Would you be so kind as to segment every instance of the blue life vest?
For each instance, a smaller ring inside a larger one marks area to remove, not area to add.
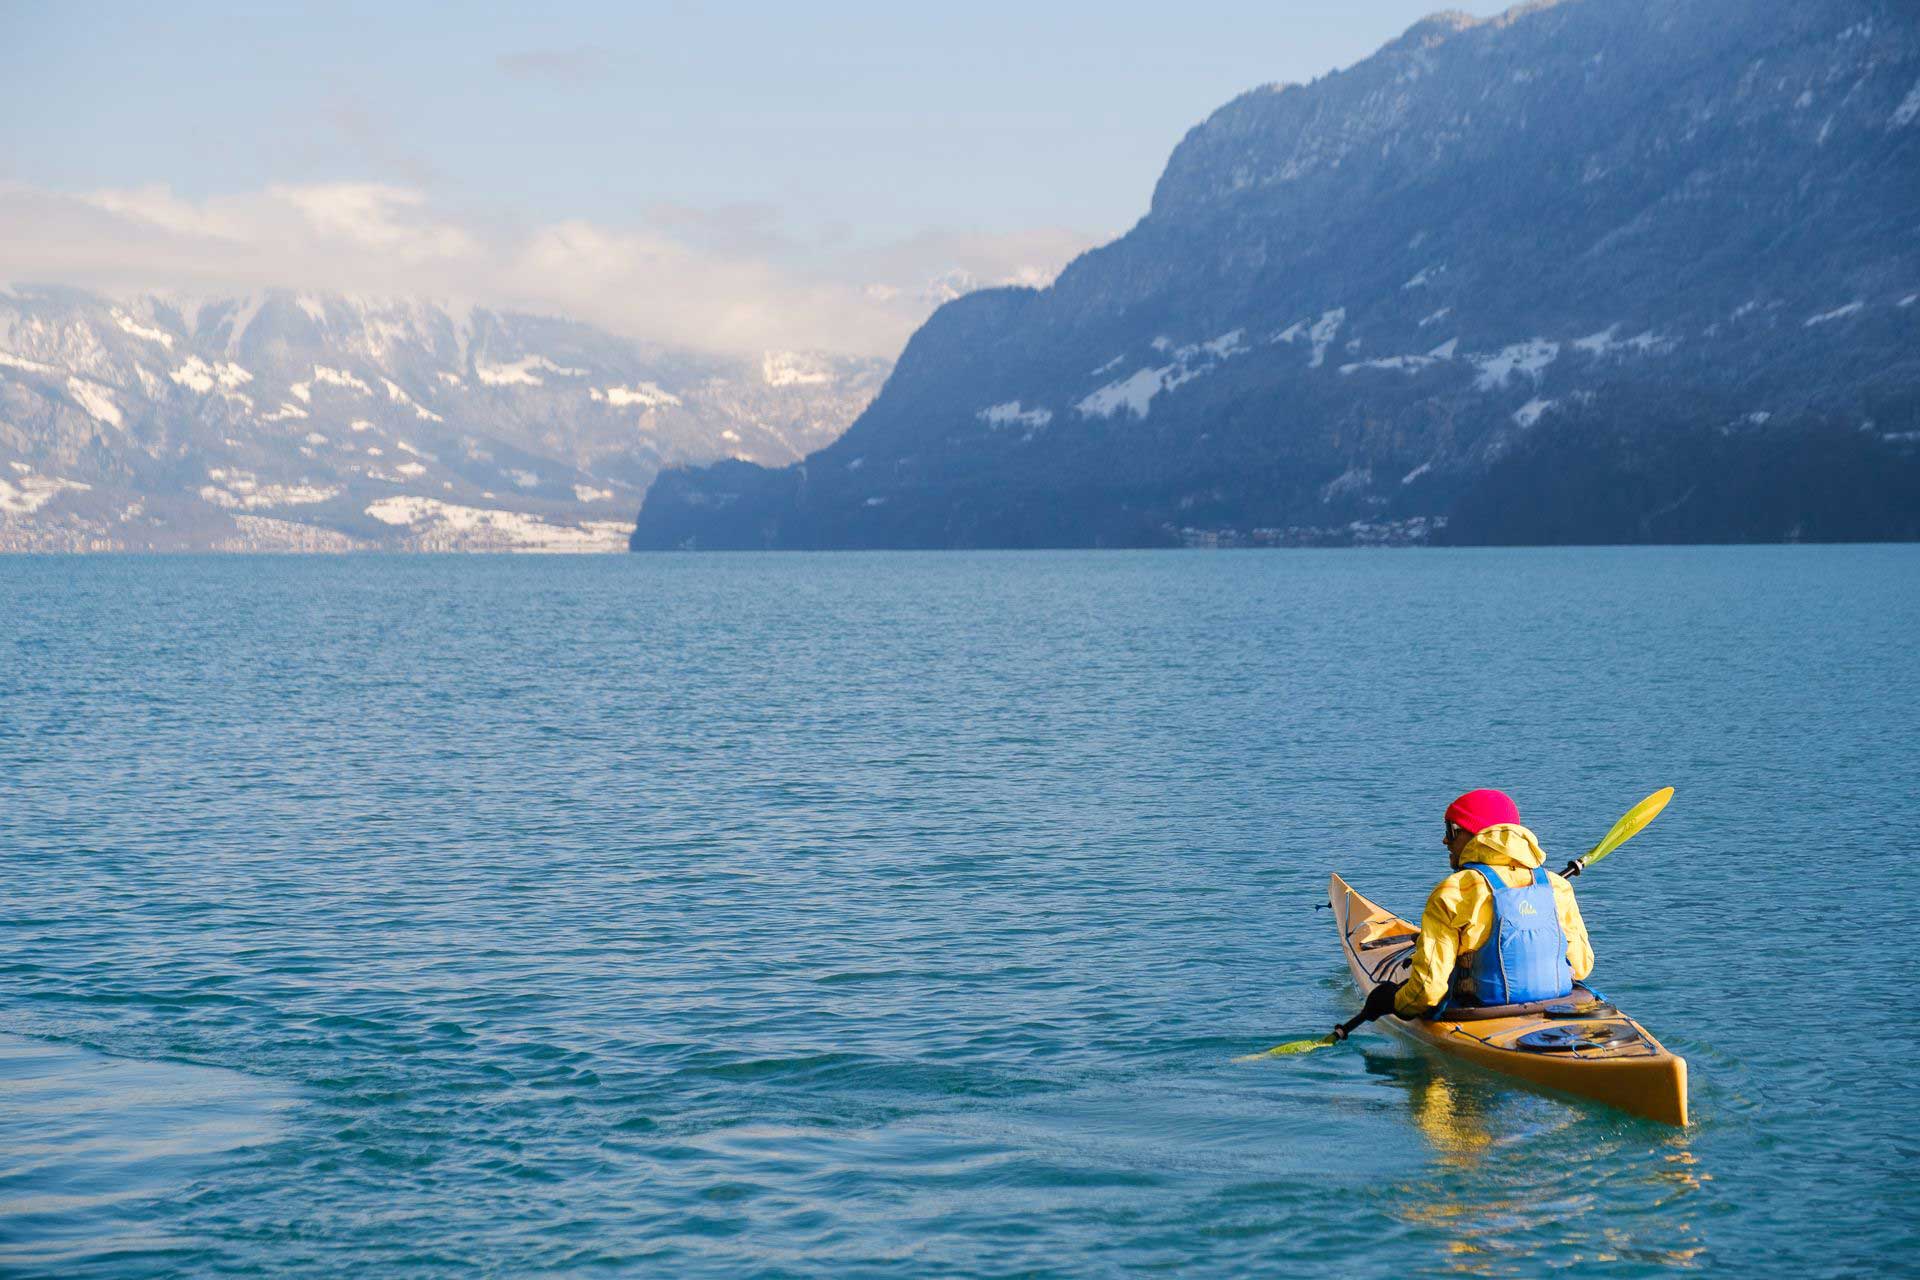
[[[1482,1005],[1521,1003],[1553,999],[1570,994],[1574,984],[1567,954],[1568,942],[1558,916],[1553,884],[1544,872],[1534,872],[1530,884],[1510,888],[1490,865],[1465,863],[1465,868],[1479,872],[1488,883],[1492,895],[1493,925],[1488,941],[1474,955],[1471,970],[1475,998]]]

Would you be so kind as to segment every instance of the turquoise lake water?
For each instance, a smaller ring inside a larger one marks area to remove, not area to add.
[[[0,558],[0,1274],[45,1275],[1183,1275],[1910,1274],[1918,1245],[1914,854],[1920,843],[1920,547],[1519,551],[627,557],[596,559]],[[1375,1033],[1311,1057],[1236,1066],[1232,1057],[1327,1028],[1356,1004],[1323,902],[1330,870],[1406,914],[1444,870],[1440,810],[1457,791],[1505,786],[1556,858],[1576,854],[1656,786],[1679,789],[1660,821],[1578,884],[1606,992],[1691,1063],[1694,1128],[1681,1132],[1521,1089]]]

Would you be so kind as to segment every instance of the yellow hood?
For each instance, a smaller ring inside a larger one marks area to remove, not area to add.
[[[1543,866],[1546,856],[1536,836],[1527,828],[1518,824],[1497,824],[1480,831],[1451,863],[1457,869],[1469,863],[1483,863],[1491,865],[1510,865],[1529,869]]]

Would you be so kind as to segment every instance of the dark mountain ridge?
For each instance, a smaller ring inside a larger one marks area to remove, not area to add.
[[[987,290],[947,304],[912,338],[880,395],[843,437],[797,464],[775,470],[733,462],[663,473],[649,491],[632,541],[635,548],[1820,539],[1920,537],[1920,8],[1887,0],[1570,0],[1521,8],[1482,23],[1458,13],[1427,18],[1365,62],[1306,86],[1271,86],[1240,96],[1190,132],[1173,154],[1139,225],[1074,262],[1048,290]]]

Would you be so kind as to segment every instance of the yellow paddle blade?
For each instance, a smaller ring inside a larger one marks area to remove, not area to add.
[[[1305,1053],[1338,1043],[1337,1038],[1330,1034],[1320,1037],[1290,1041],[1261,1052],[1234,1058],[1233,1062],[1242,1063],[1258,1061],[1274,1057]]]
[[[1664,809],[1674,794],[1674,788],[1666,787],[1652,794],[1628,811],[1610,830],[1606,835],[1582,860],[1588,867],[1611,853],[1644,828]]]

